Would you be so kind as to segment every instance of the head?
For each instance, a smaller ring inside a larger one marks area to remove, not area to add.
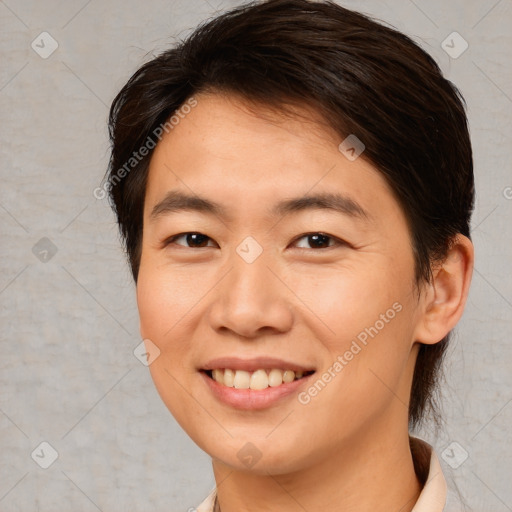
[[[204,371],[211,359],[232,355],[243,358],[270,354],[315,372],[293,405],[294,418],[277,429],[283,451],[310,431],[330,439],[319,447],[305,446],[286,464],[291,468],[330,450],[374,424],[396,421],[411,427],[419,425],[433,405],[440,368],[452,329],[462,314],[473,262],[469,226],[474,197],[472,155],[463,101],[455,86],[443,77],[434,60],[405,35],[329,1],[275,0],[242,6],[205,23],[181,43],[142,66],[115,97],[110,114],[112,153],[109,172],[109,190],[136,283],[142,336],[157,347],[161,355],[149,366],[156,386],[169,409],[193,439],[214,457],[236,464],[226,450],[239,448],[243,439],[257,439],[276,466],[285,464],[265,436],[284,418],[281,405],[255,411],[227,407],[205,392]]]

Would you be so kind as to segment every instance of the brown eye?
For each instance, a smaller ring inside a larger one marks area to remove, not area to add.
[[[212,240],[208,236],[201,233],[193,232],[188,233],[184,233],[176,235],[167,240],[166,245],[173,244],[193,248],[207,247],[210,240]],[[177,240],[184,240],[185,243],[178,243]]]
[[[312,233],[301,236],[296,243],[298,247],[303,248],[307,248],[320,249],[336,245],[336,242],[340,243],[341,242],[329,235],[321,233]],[[305,240],[309,247],[304,245],[303,243],[299,244],[299,240]]]

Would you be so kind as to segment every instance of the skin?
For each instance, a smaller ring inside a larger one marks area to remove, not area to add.
[[[466,300],[473,264],[473,248],[468,238],[458,236],[447,260],[436,267],[433,282],[416,288],[411,240],[403,211],[380,173],[362,157],[350,162],[337,148],[342,140],[306,110],[296,110],[301,116],[287,116],[249,105],[241,99],[212,93],[196,95],[197,106],[157,144],[150,165],[145,201],[141,264],[136,288],[142,336],[156,345],[161,354],[149,367],[160,397],[186,433],[212,457],[221,512],[277,510],[411,511],[421,490],[414,471],[408,440],[407,407],[418,343],[437,343],[459,320]],[[397,302],[403,309],[305,406],[293,395],[264,410],[239,410],[222,403],[212,395],[198,370],[211,358],[234,355],[245,358],[270,355],[315,368],[319,376],[347,351],[358,333],[371,326]],[[273,217],[268,211],[281,200],[337,191],[357,202],[368,214],[363,218],[325,209],[311,209]],[[152,217],[153,208],[172,190],[212,200],[224,206],[228,218],[195,211],[166,212]],[[248,235],[261,245],[263,253],[250,265],[235,250]],[[262,456],[251,469],[236,454],[250,441]],[[172,235],[196,231],[209,237],[202,247],[188,245],[186,236],[165,244]],[[307,233],[330,234],[327,248],[315,246]]]

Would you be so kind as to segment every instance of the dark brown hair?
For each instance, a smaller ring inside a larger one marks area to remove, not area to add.
[[[140,260],[145,189],[151,150],[142,157],[137,151],[154,139],[160,127],[195,94],[207,91],[238,95],[250,102],[285,111],[291,105],[302,105],[313,109],[342,139],[354,133],[366,146],[363,156],[381,172],[391,187],[408,220],[415,259],[417,282],[431,280],[433,263],[444,257],[457,232],[469,237],[469,223],[474,201],[474,186],[472,153],[463,100],[456,87],[444,77],[434,60],[407,36],[366,16],[346,9],[330,1],[311,2],[306,0],[272,0],[250,3],[227,12],[203,24],[183,41],[145,64],[135,72],[113,101],[109,122],[112,149],[107,185],[136,281]],[[429,407],[435,412],[435,392],[440,366],[448,341],[448,336],[434,345],[421,345],[415,368],[409,411],[410,426],[417,426]]]

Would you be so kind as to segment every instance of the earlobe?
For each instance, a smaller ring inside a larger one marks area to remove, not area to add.
[[[472,242],[464,235],[459,234],[454,238],[449,252],[445,260],[437,265],[433,273],[432,282],[425,285],[422,295],[420,307],[421,309],[415,333],[415,341],[427,344],[433,344],[442,340],[453,328],[461,318],[467,300],[474,264],[474,250]]]

